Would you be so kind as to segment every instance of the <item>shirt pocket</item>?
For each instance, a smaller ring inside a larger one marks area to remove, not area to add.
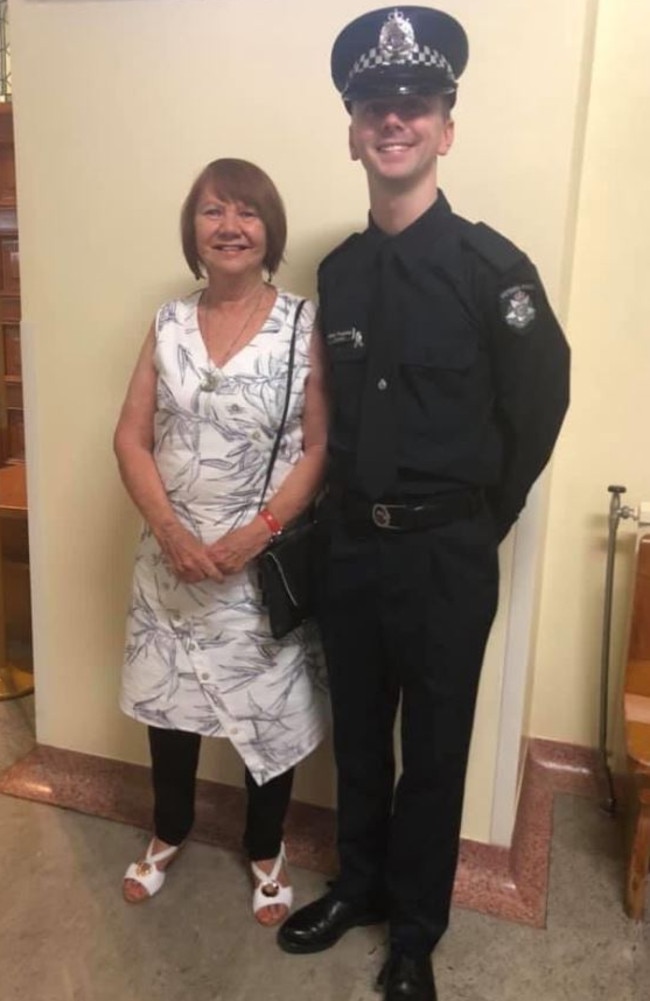
[[[442,332],[432,323],[428,327],[411,328],[408,338],[402,343],[400,353],[400,411],[402,420],[420,451],[429,451],[434,441],[453,441],[461,430],[474,421],[483,403],[482,375],[483,367],[478,337],[470,325],[447,325]]]
[[[401,344],[399,355],[400,364],[407,368],[414,367],[425,370],[445,370],[462,372],[472,368],[477,362],[479,354],[479,343],[477,332],[468,324],[446,325],[443,330],[434,323],[410,329]]]

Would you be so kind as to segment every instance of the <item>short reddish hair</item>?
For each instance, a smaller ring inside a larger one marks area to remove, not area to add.
[[[181,213],[181,237],[184,256],[192,273],[198,279],[203,276],[202,263],[197,252],[195,229],[195,216],[198,202],[204,190],[208,190],[222,200],[228,202],[240,202],[253,208],[257,211],[265,227],[267,247],[263,264],[270,276],[275,273],[283,259],[287,235],[287,224],[284,206],[276,187],[267,174],[254,164],[241,159],[225,158],[210,162],[195,180],[184,202]]]

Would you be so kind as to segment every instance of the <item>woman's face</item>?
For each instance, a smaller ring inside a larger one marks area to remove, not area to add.
[[[267,247],[265,226],[255,208],[242,202],[223,201],[212,191],[206,188],[198,199],[195,217],[195,235],[198,254],[209,275],[240,277],[250,274],[262,273]]]

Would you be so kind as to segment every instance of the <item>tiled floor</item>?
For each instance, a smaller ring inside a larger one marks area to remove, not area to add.
[[[368,1001],[378,998],[370,984],[383,956],[384,928],[353,930],[331,952],[309,957],[287,957],[275,947],[273,936],[248,917],[249,895],[246,875],[237,856],[207,845],[190,843],[170,873],[166,887],[156,899],[140,907],[127,907],[120,897],[120,879],[127,862],[136,857],[143,843],[143,833],[127,826],[7,796],[0,797],[0,1001],[278,1001]],[[561,795],[556,799],[548,927],[541,931],[456,909],[450,931],[437,951],[434,963],[441,1001],[645,1001],[650,995],[650,923],[634,926],[624,917],[620,902],[621,866],[619,830],[590,800]],[[31,699],[0,703],[0,769],[30,750],[32,742]],[[320,892],[323,880],[315,873],[293,869],[298,903]]]

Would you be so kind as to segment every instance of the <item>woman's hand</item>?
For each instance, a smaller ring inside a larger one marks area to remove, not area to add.
[[[172,570],[179,579],[187,583],[197,583],[208,578],[218,581],[223,581],[223,574],[210,554],[209,549],[194,535],[180,523],[166,525],[155,534]]]
[[[271,533],[262,518],[256,516],[251,522],[246,525],[228,532],[208,547],[208,552],[223,575],[231,575],[239,572],[267,546]]]

